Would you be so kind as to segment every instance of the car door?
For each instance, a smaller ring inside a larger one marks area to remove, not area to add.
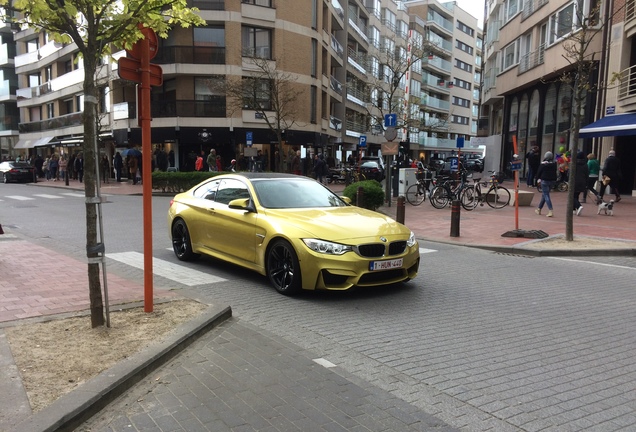
[[[256,256],[255,248],[257,243],[255,225],[258,219],[257,213],[239,209],[229,209],[229,204],[232,200],[246,198],[251,199],[251,194],[246,184],[238,179],[223,179],[219,185],[215,198],[215,204],[212,213],[214,223],[206,225],[207,238],[211,239],[213,248],[215,252],[237,261],[245,261],[253,263]]]
[[[207,228],[210,224],[214,224],[215,206],[216,208],[215,199],[218,188],[221,180],[212,180],[201,185],[193,191],[193,197],[188,203],[190,208],[186,215],[186,219],[190,233],[191,239],[193,243],[207,248],[213,247],[213,239],[209,237]]]

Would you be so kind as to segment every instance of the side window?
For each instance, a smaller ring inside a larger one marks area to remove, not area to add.
[[[219,186],[218,190],[216,194],[216,202],[227,204],[232,200],[246,198],[250,198],[249,190],[248,190],[246,185],[240,181],[235,179],[225,179]]]
[[[220,180],[213,180],[200,186],[199,188],[195,189],[193,194],[195,197],[209,200],[214,201],[216,198],[217,190],[219,186]]]

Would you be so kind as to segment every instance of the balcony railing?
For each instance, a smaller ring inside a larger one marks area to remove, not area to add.
[[[12,81],[10,80],[4,80],[0,81],[0,97],[5,97],[16,94],[16,93],[18,89],[17,80]]]
[[[622,99],[636,96],[636,64],[630,67],[621,71],[621,78],[618,95],[619,100]]]
[[[20,121],[19,115],[5,115],[1,117],[0,118],[0,131],[5,131],[18,130],[19,119]]]
[[[344,51],[342,46],[337,40],[334,35],[331,35],[331,46],[339,57],[343,59],[344,53]]]
[[[453,26],[452,22],[451,22],[442,16],[436,13],[435,13],[431,10],[429,10],[428,17],[427,17],[429,22],[431,22],[435,23],[441,27],[442,28],[450,32],[451,33],[453,33]]]
[[[330,116],[329,121],[329,126],[330,128],[335,130],[336,131],[340,131],[342,127],[342,120],[334,116]]]
[[[363,133],[368,130],[366,123],[358,122],[351,120],[347,120],[346,123],[346,127],[347,131],[351,131],[359,133]]]
[[[22,133],[39,132],[75,126],[83,125],[83,112],[77,112],[75,113],[69,114],[49,119],[38,121],[19,124],[19,132]]]
[[[151,113],[153,118],[180,117],[207,117],[222,118],[226,117],[226,98],[223,96],[215,96],[208,100],[188,100],[166,101],[155,101],[151,102]]]
[[[224,0],[187,0],[187,4],[189,8],[195,7],[201,10],[225,10],[225,4]]]
[[[539,65],[544,63],[545,48],[545,44],[541,44],[538,49],[532,52],[526,54],[521,57],[518,68],[519,68],[519,73],[523,73]]]
[[[5,43],[0,45],[0,65],[4,65],[8,63],[9,60],[14,58],[16,55],[16,49],[15,44],[9,44]]]
[[[363,21],[358,18],[355,14],[355,10],[350,9],[349,22],[351,26],[360,36],[364,41],[369,42],[367,35],[368,31],[367,27]]]
[[[445,71],[450,72],[452,68],[452,64],[448,61],[440,58],[436,56],[435,55],[432,59],[426,58],[423,59],[423,64],[432,66]]]
[[[77,69],[52,80],[38,86],[27,88],[22,88],[17,91],[18,99],[29,99],[43,95],[51,92],[58,91],[70,87],[71,85],[83,83],[84,77],[84,69]]]
[[[355,87],[347,86],[347,99],[360,105],[365,107],[369,97],[368,92],[354,88]]]
[[[343,20],[344,20],[344,10],[338,0],[332,0],[331,2],[334,9],[339,17]]]
[[[334,77],[332,75],[330,78],[330,84],[331,88],[339,94],[342,94],[343,88],[342,84]]]
[[[532,0],[524,2],[523,7],[521,18],[523,20],[527,19],[531,15],[537,10],[548,3],[548,0]]]
[[[225,47],[176,46],[165,46],[159,49],[155,58],[151,61],[156,64],[225,64]]]
[[[18,67],[34,63],[38,61],[43,58],[45,58],[58,51],[62,49],[64,45],[53,41],[51,41],[40,48],[36,51],[31,52],[19,55],[15,57],[15,66]]]

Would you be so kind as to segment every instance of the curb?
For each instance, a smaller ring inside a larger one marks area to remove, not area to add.
[[[228,319],[233,315],[229,306],[223,308],[211,306],[198,317],[178,327],[176,333],[165,340],[146,349],[117,364],[88,381],[83,385],[59,398],[52,404],[16,425],[12,431],[22,432],[72,431],[104,408],[119,396],[145,377],[177,355],[204,334]]]

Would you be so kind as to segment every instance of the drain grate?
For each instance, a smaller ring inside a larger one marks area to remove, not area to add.
[[[501,237],[525,238],[538,239],[546,238],[550,235],[541,230],[523,230],[519,229],[505,232]]]

